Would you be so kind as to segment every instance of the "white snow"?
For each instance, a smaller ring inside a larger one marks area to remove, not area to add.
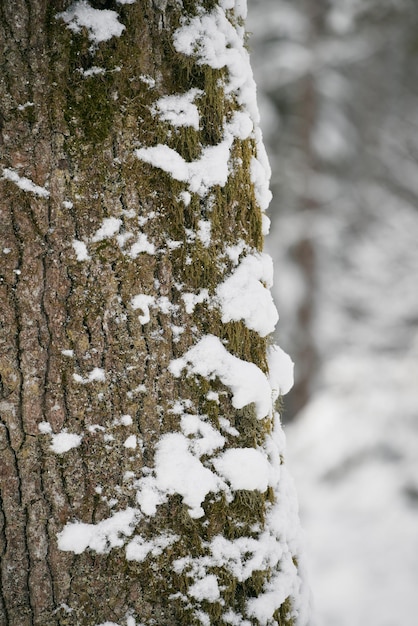
[[[140,536],[136,537],[129,542],[126,547],[126,559],[132,561],[143,562],[150,554],[155,557],[161,555],[166,548],[173,545],[180,538],[176,535],[167,534],[163,534],[155,537],[151,540],[147,540]]]
[[[118,21],[118,15],[115,11],[104,9],[95,9],[85,0],[80,0],[74,3],[64,12],[57,14],[56,19],[62,19],[70,30],[75,33],[80,33],[83,26],[87,29],[89,39],[96,44],[110,39],[114,36],[119,37],[126,27]]]
[[[200,158],[189,163],[177,152],[163,143],[153,147],[142,148],[135,151],[136,156],[141,160],[168,173],[176,180],[188,183],[190,191],[203,196],[215,185],[223,187],[226,183],[229,175],[228,164],[232,142],[232,135],[217,145],[204,147]]]
[[[49,422],[47,421],[43,421],[38,424],[38,428],[41,433],[44,434],[52,434],[52,428]]]
[[[40,197],[48,198],[50,194],[48,190],[44,187],[36,185],[33,181],[28,178],[19,176],[19,175],[14,169],[8,168],[3,168],[2,174],[2,178],[10,181],[16,184],[21,190],[32,193]]]
[[[190,508],[189,513],[192,518],[200,518],[204,513],[202,503],[209,492],[217,492],[222,485],[220,478],[203,465],[200,461],[190,450],[189,439],[180,433],[174,433],[163,436],[157,446],[157,451],[155,457],[155,463],[156,485],[159,490],[167,494],[177,493],[181,495],[185,504]]]
[[[105,239],[112,237],[118,233],[122,224],[122,220],[120,218],[110,217],[104,219],[100,227],[93,236],[91,240],[93,242],[99,242]]]
[[[195,98],[203,93],[200,89],[192,89],[183,94],[177,94],[163,97],[156,101],[153,107],[153,111],[158,114],[161,120],[169,122],[176,127],[182,126],[191,127],[199,131],[199,124],[200,118],[198,108],[193,102]]]
[[[96,367],[89,373],[87,377],[83,378],[81,375],[74,373],[72,378],[77,382],[82,384],[86,384],[97,381],[100,382],[104,382],[106,378],[104,370],[101,368]]]
[[[187,436],[194,435],[193,439],[189,440],[189,445],[192,452],[198,456],[207,455],[211,454],[216,450],[223,447],[225,443],[225,438],[209,423],[204,420],[205,416],[201,416],[192,414],[184,413],[181,418],[180,424],[183,434]]]
[[[258,157],[252,157],[250,171],[251,180],[254,185],[255,197],[262,211],[266,211],[269,206],[272,196],[269,186],[271,174],[271,170],[265,150],[260,137],[260,141],[258,144]],[[263,234],[267,234],[264,231]]]
[[[74,355],[74,351],[69,349],[65,350],[62,350],[61,353],[64,356],[68,356],[66,357],[72,358]]]
[[[143,252],[151,255],[155,254],[155,245],[149,242],[146,234],[140,233],[137,238],[137,241],[131,246],[129,254],[134,260],[138,255]]]
[[[226,479],[234,490],[257,490],[263,492],[268,488],[270,469],[265,453],[253,448],[233,448],[227,450],[212,461],[218,473]]]
[[[206,335],[193,347],[188,350],[184,356],[170,362],[169,371],[178,378],[185,368],[189,374],[198,374],[208,379],[219,378],[223,384],[230,388],[233,395],[232,403],[235,408],[239,409],[254,402],[258,418],[262,418],[270,414],[271,404],[271,390],[269,382],[261,370],[254,364],[240,359],[229,353],[215,335]]]
[[[208,289],[202,289],[198,292],[200,293],[182,292],[181,296],[185,304],[186,313],[191,314],[194,312],[195,306],[209,300],[210,299]]]
[[[26,103],[18,105],[17,108],[20,111],[24,111],[26,108],[35,106],[34,102],[28,101]]]
[[[82,241],[78,240],[73,240],[72,245],[76,254],[77,261],[85,261],[90,260],[91,257],[89,256],[86,244]]]
[[[209,248],[211,241],[211,222],[208,220],[204,220],[202,219],[198,221],[198,227],[197,236],[199,240],[200,240],[204,247]]]
[[[60,433],[51,435],[52,439],[51,448],[54,452],[58,454],[62,454],[68,451],[73,448],[80,446],[82,440],[82,436],[74,433],[69,433],[64,430]]]
[[[117,512],[112,516],[95,524],[91,524],[80,522],[71,522],[66,524],[64,528],[58,535],[58,548],[63,551],[69,551],[79,555],[88,548],[96,552],[101,554],[109,552],[113,547],[121,547],[125,544],[122,536],[129,537],[134,531],[135,524],[139,518],[140,514],[138,510],[128,506],[127,509]]]
[[[247,327],[257,332],[263,337],[273,332],[278,320],[278,314],[270,292],[268,288],[272,286],[273,268],[272,260],[269,255],[258,253],[245,257],[229,277],[217,287],[216,293],[221,305],[222,317],[223,322],[243,320]]]
[[[142,311],[142,315],[138,315],[138,319],[142,325],[147,324],[150,320],[150,314],[149,307],[155,303],[155,297],[143,294],[139,294],[134,296],[131,302],[131,304],[134,310],[138,310],[138,309]]]
[[[277,345],[270,346],[267,352],[269,371],[269,378],[273,393],[273,402],[280,396],[287,394],[293,386],[294,380],[293,372],[294,370],[294,365],[289,355]]]
[[[83,76],[84,77],[89,77],[97,75],[102,75],[106,73],[106,69],[97,66],[93,66],[86,70],[82,70],[81,68],[80,72]]]
[[[209,574],[195,583],[191,585],[188,589],[188,594],[200,601],[202,600],[206,600],[210,602],[216,602],[220,597],[220,592],[217,579],[215,575]]]
[[[136,449],[137,445],[137,439],[135,435],[130,435],[125,441],[123,445],[124,445],[125,448],[132,449]]]

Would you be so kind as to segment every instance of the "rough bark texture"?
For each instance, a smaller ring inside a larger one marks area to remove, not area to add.
[[[126,29],[123,35],[92,47],[85,30],[73,34],[56,15],[70,4],[62,0],[1,0],[0,5],[0,165],[50,192],[24,191],[5,175],[0,182],[1,238],[0,300],[2,304],[0,347],[0,555],[1,561],[0,626],[92,626],[107,621],[124,624],[130,611],[145,624],[169,625],[199,623],[180,599],[168,596],[185,590],[184,575],[173,572],[172,559],[202,553],[202,544],[221,531],[229,538],[239,537],[263,520],[265,503],[272,494],[241,492],[228,506],[219,496],[205,500],[205,521],[191,518],[179,495],[171,496],[154,517],[138,523],[137,533],[149,538],[167,527],[182,539],[151,562],[127,561],[122,548],[102,554],[88,550],[78,554],[57,549],[57,535],[69,521],[96,523],[117,511],[136,504],[131,481],[121,479],[127,471],[138,477],[143,466],[153,467],[154,448],[162,433],[178,430],[178,420],[172,409],[177,398],[187,398],[216,425],[220,413],[239,431],[239,445],[250,447],[262,442],[270,424],[256,419],[252,408],[232,409],[229,392],[220,382],[172,377],[166,369],[171,359],[182,355],[202,334],[212,333],[225,340],[230,352],[265,369],[265,340],[238,321],[222,325],[219,312],[198,303],[192,314],[186,312],[181,289],[195,293],[204,286],[211,292],[231,267],[223,252],[225,244],[244,239],[253,249],[261,246],[261,217],[247,171],[254,147],[251,139],[236,143],[232,154],[240,164],[223,189],[215,190],[217,204],[212,210],[212,241],[208,249],[196,239],[187,241],[186,228],[195,231],[209,208],[196,193],[187,207],[178,195],[186,186],[134,157],[135,148],[166,142],[189,161],[199,154],[200,146],[216,144],[222,135],[222,123],[230,108],[217,81],[223,72],[199,65],[174,50],[170,39],[182,14],[194,14],[196,3],[138,1],[129,5],[97,1],[91,6],[116,10]],[[187,128],[172,132],[168,124],[156,123],[149,106],[160,96],[192,88],[205,91],[199,106],[204,122],[200,131]],[[238,611],[263,587],[265,575],[258,571],[241,584],[224,573],[224,600]],[[142,325],[130,301],[137,294],[167,298],[173,306],[168,312],[154,310],[149,322]],[[81,445],[59,455],[51,449],[51,435],[40,432],[39,423],[49,422],[55,434],[67,430],[82,435]],[[120,232],[133,233],[124,246],[113,237],[93,236],[109,216],[123,220]],[[127,254],[133,244],[143,234],[155,246],[155,253]],[[78,261],[72,241],[87,241],[89,259]],[[207,606],[213,624],[221,624],[221,605]],[[223,392],[219,405],[205,397],[209,388]],[[123,445],[132,433],[143,443],[134,450]],[[104,372],[105,379],[88,380],[95,367]],[[286,624],[287,603],[274,623]],[[132,426],[119,423],[122,415],[132,415]],[[105,68],[105,73],[84,73],[93,66]],[[178,248],[168,247],[167,240],[182,242]]]

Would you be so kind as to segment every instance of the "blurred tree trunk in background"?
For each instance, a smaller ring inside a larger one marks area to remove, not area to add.
[[[244,3],[205,1],[88,2],[0,1],[1,294],[0,553],[0,626],[128,624],[303,624],[297,538],[297,517],[283,465],[279,423],[274,424],[267,375],[266,334],[247,327],[244,316],[223,321],[216,289],[245,256],[261,264],[262,220],[252,168],[260,145],[238,84],[228,53],[246,60],[243,38]],[[212,64],[204,57],[207,27],[218,55]],[[250,367],[252,384],[243,392],[234,373]],[[215,352],[194,358],[189,347],[206,345]],[[179,97],[159,106],[160,98],[175,94]],[[262,400],[256,388],[257,379],[265,391]],[[185,24],[184,39],[174,40]]]

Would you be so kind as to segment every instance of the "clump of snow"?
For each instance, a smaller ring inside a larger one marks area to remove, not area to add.
[[[271,171],[266,152],[265,151],[264,146],[260,138],[257,148],[257,157],[253,157],[251,161],[250,172],[251,180],[254,186],[255,197],[262,211],[266,211],[272,199],[272,195],[269,186],[271,175]]]
[[[244,251],[249,251],[250,249],[247,243],[242,239],[240,239],[237,244],[225,246],[225,255],[237,266],[240,257]]]
[[[206,422],[203,416],[185,413],[181,417],[180,425],[181,424],[182,433],[188,437],[191,435],[195,436],[189,441],[190,450],[198,456],[207,455],[211,454],[216,450],[223,447],[225,443],[225,438],[210,424]]]
[[[130,249],[129,256],[134,259],[141,253],[143,252],[151,255],[155,254],[155,245],[149,242],[146,234],[140,233],[137,238],[137,241],[132,245]]]
[[[72,378],[77,382],[82,384],[86,384],[97,381],[100,382],[104,382],[106,378],[104,370],[101,368],[96,367],[89,373],[87,377],[83,378],[81,375],[74,373]]]
[[[113,547],[121,547],[125,544],[122,536],[130,537],[134,531],[134,527],[140,516],[139,510],[128,506],[127,509],[117,512],[111,517],[104,520],[96,524],[89,524],[81,522],[75,522],[67,523],[63,530],[58,534],[58,548],[63,551],[69,551],[79,555],[88,548],[96,552],[101,554],[109,552]]]
[[[181,433],[174,433],[163,436],[158,445],[155,457],[155,482],[157,489],[166,494],[180,494],[184,502],[189,508],[190,517],[199,518],[204,514],[202,503],[209,492],[217,492],[222,486],[222,481],[217,475],[203,465],[199,459],[190,451],[189,439]]]
[[[210,299],[208,289],[201,289],[198,293],[184,292],[181,296],[185,304],[185,309],[187,314],[193,314],[195,306],[209,300]]]
[[[80,33],[83,26],[87,29],[89,39],[96,44],[110,39],[114,36],[119,37],[126,27],[118,21],[118,16],[117,12],[111,10],[103,9],[102,10],[93,8],[86,0],[80,0],[74,3],[64,12],[57,14],[56,19],[62,19],[70,30],[75,33]]]
[[[74,356],[74,352],[75,351],[67,349],[69,350],[62,350],[61,353],[64,356],[68,356],[66,357],[72,358]]]
[[[36,185],[33,181],[28,178],[19,176],[19,174],[14,170],[10,168],[3,168],[2,174],[2,178],[10,181],[16,184],[23,191],[32,193],[40,197],[48,198],[50,194],[48,190],[44,187]]]
[[[248,328],[256,331],[263,337],[273,332],[278,319],[278,314],[268,287],[272,286],[273,266],[271,258],[266,254],[257,253],[245,257],[234,271],[231,276],[218,286],[216,293],[221,305],[222,317],[223,322],[243,320]]]
[[[179,197],[182,201],[186,207],[190,205],[191,200],[191,196],[190,192],[186,191],[182,191],[181,193],[180,191]]]
[[[150,320],[150,314],[149,307],[155,303],[155,297],[143,294],[138,294],[132,299],[131,304],[134,310],[140,309],[142,311],[142,315],[139,315],[138,318],[141,324],[147,324]]]
[[[62,454],[68,451],[73,448],[80,446],[82,440],[82,436],[74,433],[69,433],[64,430],[60,433],[56,434],[52,434],[52,442],[50,447],[54,452],[58,454]]]
[[[73,240],[72,245],[76,254],[77,261],[86,261],[90,260],[91,257],[89,256],[86,244],[82,241],[78,240]]]
[[[38,424],[38,428],[41,433],[44,434],[52,434],[52,428],[49,422],[47,421],[43,421]]]
[[[277,345],[271,345],[267,352],[269,371],[269,378],[273,394],[273,402],[280,396],[287,394],[293,386],[294,380],[293,372],[294,368],[294,365],[289,355]]]
[[[170,362],[169,371],[178,378],[185,368],[189,374],[197,374],[209,379],[217,377],[230,389],[233,395],[232,401],[233,407],[239,409],[254,402],[258,418],[262,418],[270,413],[271,405],[271,390],[270,385],[265,375],[255,364],[239,359],[228,352],[217,337],[213,335],[206,335],[196,345],[188,350],[184,356]]]
[[[201,157],[189,163],[177,152],[163,143],[153,147],[142,148],[135,151],[136,156],[141,160],[168,173],[176,180],[187,183],[191,192],[197,193],[203,197],[209,192],[210,188],[216,185],[225,186],[229,175],[229,162],[231,148],[235,138],[244,139],[248,137],[253,126],[246,113],[238,111],[234,115],[231,121],[224,127],[224,138],[218,145],[203,147]]]
[[[219,474],[223,476],[231,485],[234,490],[257,490],[263,492],[267,489],[269,481],[270,467],[267,459],[265,453],[252,448],[233,448],[227,450],[221,455],[213,460],[213,464]]]
[[[125,441],[123,445],[124,445],[125,448],[132,449],[136,449],[137,445],[137,439],[135,435],[130,435]]]
[[[217,185],[223,187],[226,183],[229,175],[228,164],[233,138],[231,134],[227,139],[214,146],[208,146],[203,149],[201,157],[191,162],[187,162],[178,152],[166,145],[162,144],[152,147],[138,149],[134,152],[139,159],[170,174],[175,180],[188,183],[190,191],[204,196],[212,186]]]
[[[100,228],[96,232],[93,236],[91,240],[93,242],[99,242],[105,239],[113,237],[117,233],[118,233],[122,224],[122,220],[118,218],[113,217],[109,217],[104,219]]]
[[[200,601],[205,600],[212,602],[217,601],[220,597],[220,592],[217,579],[215,575],[209,574],[192,585],[188,588],[188,594]]]
[[[158,114],[161,120],[166,121],[177,127],[181,126],[192,127],[199,131],[199,112],[197,107],[194,103],[195,98],[203,93],[201,90],[194,88],[183,94],[178,94],[162,97],[154,104],[153,111]]]

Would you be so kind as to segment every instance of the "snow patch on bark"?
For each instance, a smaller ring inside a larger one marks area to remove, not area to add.
[[[65,11],[57,14],[56,18],[64,21],[69,29],[75,33],[80,33],[83,27],[87,29],[89,38],[93,43],[97,44],[110,39],[115,36],[119,37],[125,29],[125,26],[118,21],[118,16],[117,12],[111,10],[103,9],[102,10],[93,8],[86,0],[81,0],[74,3]]]
[[[156,101],[152,109],[153,112],[158,115],[161,120],[166,121],[176,127],[186,126],[199,130],[200,118],[198,109],[194,102],[197,97],[203,94],[201,90],[194,88],[183,94],[177,94],[163,97]]]
[[[10,168],[3,168],[2,174],[2,178],[10,181],[16,184],[23,191],[32,193],[40,197],[47,198],[50,196],[49,191],[44,187],[36,185],[33,181],[28,178],[19,176],[19,174],[14,170]]]
[[[129,506],[127,509],[117,512],[109,518],[103,520],[95,524],[91,524],[80,522],[74,522],[68,523],[58,535],[58,548],[63,551],[69,551],[76,554],[80,554],[89,548],[94,551],[101,554],[108,553],[112,548],[124,546],[124,541],[123,537],[129,537],[133,534],[136,523],[139,518],[139,511]]]
[[[72,245],[74,249],[76,256],[77,261],[81,262],[90,260],[91,257],[89,256],[86,244],[82,241],[78,240],[73,240]]]
[[[270,414],[271,406],[271,388],[265,375],[255,364],[244,361],[230,354],[222,344],[219,338],[213,335],[206,335],[194,346],[188,350],[184,356],[171,361],[168,369],[175,377],[179,377],[184,369],[189,374],[197,374],[209,379],[219,378],[223,384],[230,388],[233,395],[232,404],[235,408],[240,409],[252,403],[255,404],[257,416],[260,419]]]
[[[52,434],[52,441],[50,446],[53,451],[58,454],[62,454],[68,451],[73,448],[80,446],[82,440],[82,436],[74,433],[68,433],[65,430],[57,434]]]
[[[243,320],[248,328],[256,331],[263,337],[273,332],[279,317],[269,289],[272,285],[273,273],[273,266],[271,258],[266,254],[247,255],[228,278],[218,286],[216,293],[220,303],[223,322]]]

